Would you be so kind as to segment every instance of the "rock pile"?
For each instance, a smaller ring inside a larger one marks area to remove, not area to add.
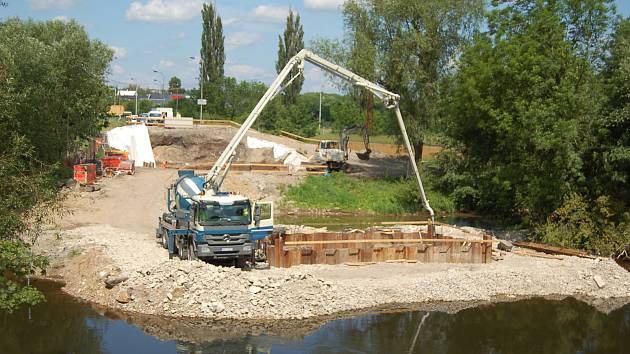
[[[131,294],[136,300],[126,302],[128,309],[137,310],[141,312],[174,316],[224,318],[304,318],[331,313],[337,310],[334,299],[335,291],[333,284],[304,273],[288,272],[265,275],[266,271],[247,272],[239,269],[216,266],[199,261],[167,260],[156,266],[143,272],[139,271],[129,277],[120,287]]]

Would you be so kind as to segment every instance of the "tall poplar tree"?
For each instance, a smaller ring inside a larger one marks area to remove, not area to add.
[[[304,33],[303,28],[300,22],[300,15],[291,11],[290,10],[286,23],[285,31],[283,36],[279,36],[278,55],[278,59],[276,63],[277,72],[280,73],[290,58],[297,54],[301,50],[304,48],[304,43],[303,39]],[[284,90],[283,94],[284,100],[286,104],[293,104],[296,102],[304,81],[304,77],[299,77],[294,80],[291,85]],[[298,73],[298,69],[294,68],[291,72],[290,76],[287,80],[294,76]]]
[[[206,3],[202,9],[202,26],[201,49],[200,53],[203,64],[202,72],[200,76],[203,78],[203,82],[217,83],[224,77],[224,64],[225,60],[224,47],[224,38],[221,19],[218,15],[214,5]]]
[[[222,88],[223,84],[225,55],[224,52],[224,39],[221,20],[216,11],[216,7],[212,4],[204,4],[202,10],[202,21],[201,56],[202,64],[200,76],[203,87],[204,95],[208,100],[207,111],[210,113],[217,113],[223,111],[224,101],[223,92]]]

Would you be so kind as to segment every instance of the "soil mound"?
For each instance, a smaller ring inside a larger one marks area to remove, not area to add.
[[[178,164],[212,162],[216,161],[238,129],[231,127],[219,126],[217,127],[200,127],[194,130],[153,128],[149,130],[150,137],[156,162],[161,163],[165,162]],[[273,152],[271,148],[253,149],[247,148],[243,140],[239,145],[236,151],[236,158],[234,162],[249,163],[274,163]]]

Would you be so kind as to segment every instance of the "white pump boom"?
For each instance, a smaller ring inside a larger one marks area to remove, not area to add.
[[[206,176],[205,189],[217,192],[220,188],[223,181],[228,172],[237,147],[267,104],[297,77],[303,74],[304,62],[306,61],[329,73],[339,77],[356,86],[363,87],[382,100],[387,108],[394,109],[403,138],[420,192],[424,207],[429,211],[432,221],[434,221],[434,211],[429,205],[410,143],[399,107],[400,96],[385,89],[359,76],[344,68],[330,62],[305,49],[304,49],[289,60],[244,122]],[[299,68],[299,73],[293,77],[283,86],[284,81],[295,67]],[[225,167],[224,173],[220,177],[220,172]]]

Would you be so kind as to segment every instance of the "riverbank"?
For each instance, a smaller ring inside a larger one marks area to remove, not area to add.
[[[524,298],[542,296],[575,296],[593,300],[629,296],[630,274],[610,260],[566,257],[561,260],[530,257],[507,253],[502,260],[487,264],[412,264],[384,263],[361,266],[339,265],[313,265],[288,268],[256,269],[249,271],[217,266],[198,261],[169,260],[162,248],[139,234],[103,225],[82,227],[65,231],[57,247],[69,254],[55,262],[49,274],[65,280],[64,291],[79,298],[110,308],[152,315],[175,317],[196,317],[214,319],[305,319],[404,303],[489,301],[502,297]],[[124,279],[120,284],[108,289],[107,280]]]
[[[139,169],[135,176],[124,176],[104,181],[100,191],[73,195],[67,200],[75,212],[60,221],[61,229],[52,230],[39,240],[36,249],[49,256],[51,263],[48,275],[66,282],[64,291],[76,297],[112,309],[161,317],[196,318],[211,320],[232,320],[312,319],[408,303],[490,301],[504,297],[572,296],[595,300],[625,297],[630,294],[630,274],[609,259],[585,259],[573,257],[551,259],[504,253],[501,260],[486,264],[450,264],[384,263],[364,265],[313,265],[288,268],[255,269],[250,271],[221,267],[201,262],[169,260],[167,253],[155,240],[154,228],[165,202],[164,193],[156,193],[170,183],[175,171],[152,169]],[[248,175],[241,180],[261,180]],[[240,180],[238,173],[231,180]]]

